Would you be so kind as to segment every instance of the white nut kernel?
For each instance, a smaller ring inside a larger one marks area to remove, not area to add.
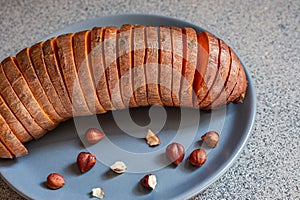
[[[148,174],[146,175],[142,178],[141,183],[144,187],[150,190],[154,190],[157,184],[157,180],[155,175],[153,174]]]
[[[146,136],[146,140],[148,145],[151,146],[156,146],[160,144],[161,144],[161,142],[157,135],[157,134],[154,133],[149,129]]]
[[[127,168],[124,162],[120,161],[116,161],[113,165],[111,165],[110,169],[114,171],[115,172],[120,174],[125,172],[127,169]]]
[[[93,188],[92,191],[92,196],[97,198],[102,199],[104,198],[104,190],[101,188]]]

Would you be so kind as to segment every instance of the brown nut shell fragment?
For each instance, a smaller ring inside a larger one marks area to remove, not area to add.
[[[157,180],[155,175],[153,174],[148,174],[146,175],[142,178],[140,182],[141,182],[141,183],[145,188],[150,190],[154,190],[157,184]]]

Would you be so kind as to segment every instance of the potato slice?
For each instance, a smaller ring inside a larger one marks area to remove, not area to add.
[[[160,43],[159,50],[159,55],[160,53],[159,60],[159,77],[160,77],[159,81],[161,98],[164,106],[173,106],[172,93],[171,95],[172,89],[172,48],[171,33],[171,29],[168,27],[161,26],[160,28],[159,26],[159,45]]]
[[[0,92],[3,98],[12,111],[18,119],[30,134],[33,138],[37,139],[43,136],[47,131],[39,126],[36,121],[32,117],[20,100],[11,86],[6,77],[4,73],[2,63],[0,66],[0,81],[1,79],[0,86]]]
[[[18,139],[23,143],[27,142],[33,139],[33,138],[23,126],[19,120],[16,117],[4,100],[0,94],[0,114],[6,122],[7,123],[9,127]]]
[[[90,111],[92,111],[92,113],[96,113],[98,114],[105,113],[106,111],[99,102],[94,85],[92,74],[90,70],[90,61],[89,57],[91,41],[90,40],[90,31],[82,31],[75,34],[73,40],[73,46],[75,63],[78,77],[79,81],[81,87],[86,101]]]
[[[54,67],[50,65],[46,66],[45,62],[46,60],[43,52],[43,48],[44,42],[40,42],[31,47],[29,52],[33,67],[34,67],[36,75],[44,92],[50,103],[60,117],[62,121],[64,121],[70,118],[70,115],[66,110],[56,91],[48,73],[47,68]],[[30,78],[30,73],[27,71],[22,71],[23,74],[27,80],[27,83]],[[35,85],[31,85],[31,90],[34,91]],[[50,59],[47,59],[47,63],[49,64]]]
[[[159,51],[158,28],[156,27],[148,26],[145,28],[146,34],[145,40],[146,44],[145,66],[147,88],[147,92],[148,102],[151,105],[163,105],[161,98],[159,86],[159,63],[158,65]]]
[[[239,67],[239,73],[237,81],[235,86],[227,101],[227,102],[231,102],[233,101],[237,103],[240,102],[242,102],[245,96],[247,85],[247,81],[245,72],[243,67],[241,63],[236,55],[230,47],[232,59],[232,66],[235,66],[235,64],[238,69]]]
[[[218,107],[226,105],[227,101],[227,99],[231,93],[234,87],[237,78],[238,72],[236,68],[235,67],[231,67],[231,57],[230,53],[229,48],[222,40],[218,40],[220,41],[220,68],[219,66],[220,75],[225,78],[226,73],[228,73],[228,74],[224,83],[224,86],[218,97],[209,105],[207,107],[203,108],[207,110],[214,108],[218,108]]]
[[[57,125],[58,123],[51,120],[51,119],[44,111],[40,106],[39,104],[32,93],[22,74],[18,68],[17,65],[24,64],[23,62],[21,63],[17,63],[17,60],[13,57],[8,57],[10,58],[6,59],[2,62],[3,68],[3,70],[9,82],[16,94],[30,114],[36,121],[39,125],[41,127],[46,130],[50,130],[54,129]],[[22,51],[17,55],[18,58]]]
[[[228,51],[228,46],[226,50],[224,46],[225,45],[221,45],[221,41],[216,38],[214,38],[214,40],[218,40],[219,46],[219,51],[218,68],[213,85],[210,89],[208,94],[205,98],[201,103],[201,107],[204,108],[208,107],[211,108],[215,108],[222,104],[226,106],[226,82],[230,74],[230,55]],[[217,98],[219,102],[215,102]]]
[[[67,113],[65,113],[65,118],[69,118],[73,116],[73,112],[71,99],[70,99],[65,82],[63,78],[63,73],[60,67],[58,66],[60,65],[58,55],[58,50],[56,40],[56,38],[52,38],[44,42],[43,47],[44,61],[48,74],[53,86],[55,89],[60,101],[61,101],[62,105],[65,109]],[[55,94],[54,92],[53,95]]]
[[[125,25],[122,25],[119,32],[118,45],[118,57],[119,61],[120,81],[120,86],[121,94],[123,101],[124,105],[127,107],[136,107],[138,106],[135,99],[133,92],[133,76],[132,59],[133,61],[132,54],[133,45],[132,42],[132,33],[133,25],[127,24],[123,24]]]
[[[6,147],[11,153],[17,157],[20,157],[25,155],[29,153],[28,152],[26,148],[24,146],[17,138],[12,132],[8,126],[6,122],[0,114],[0,125],[1,129],[0,136],[0,140]]]
[[[83,116],[92,114],[88,107],[83,94],[82,89],[79,82],[74,61],[74,57],[72,45],[73,38],[74,34],[65,34],[65,35],[58,36],[56,41],[57,43],[58,59],[59,57],[60,66],[69,96],[72,102],[73,110],[73,116]]]
[[[29,48],[26,48],[17,54],[16,59],[18,65],[17,65],[21,73],[20,73],[26,81],[27,84],[35,99],[38,103],[39,105],[47,115],[54,123],[59,123],[63,120],[62,119],[56,112],[52,105],[49,101],[41,85],[31,61],[29,53]],[[39,56],[36,52],[33,55],[35,58]],[[34,46],[30,48],[34,48],[36,46]]]
[[[205,32],[204,34],[206,35],[208,43],[208,58],[207,65],[203,79],[203,81],[199,89],[198,96],[198,100],[200,109],[201,109],[207,106],[207,104],[211,102],[210,96],[206,102],[205,100],[214,83],[215,78],[218,71],[219,50],[219,46],[218,41],[212,34]]]
[[[146,44],[145,43],[145,27],[140,25],[135,25],[133,31],[133,71],[134,79],[133,77],[134,83],[134,94],[136,101],[139,106],[147,106],[149,105],[147,97],[146,81],[144,65]]]
[[[126,107],[125,106],[122,99],[120,89],[120,80],[117,57],[118,53],[117,43],[118,33],[118,28],[116,27],[111,26],[105,28],[104,37],[104,62],[105,66],[106,78],[110,94],[110,96],[112,103],[116,109],[123,109]]]
[[[0,142],[0,158],[6,158],[10,159],[14,158],[14,154],[13,156],[1,141]]]
[[[172,49],[172,94],[172,98],[174,106],[180,106],[180,90],[182,74],[183,56],[183,46],[182,29],[175,27],[171,27],[171,31]]]
[[[96,27],[92,29],[91,34],[91,70],[93,78],[95,83],[94,83],[98,97],[99,100],[104,109],[108,111],[109,110],[115,110],[114,106],[112,104],[107,83],[107,80],[105,72],[103,46],[104,46],[103,42],[104,38],[104,28],[100,27]]]
[[[184,53],[183,55],[184,59],[183,63],[182,74],[183,76],[181,80],[181,84],[180,105],[186,107],[193,107],[194,103],[193,102],[193,95],[194,97],[193,88],[193,84],[196,70],[197,66],[197,56],[198,48],[197,35],[194,29],[190,28],[183,28],[183,35]]]

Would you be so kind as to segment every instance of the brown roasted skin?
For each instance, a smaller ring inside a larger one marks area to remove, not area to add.
[[[49,69],[54,66],[52,66],[50,60],[51,55],[44,55],[43,49],[44,41],[36,44],[31,47],[29,52],[33,67],[28,70],[24,69],[24,71],[21,70],[27,81],[29,85],[32,82],[31,88],[32,92],[39,96],[39,94],[48,97],[49,104],[45,98],[46,104],[42,107],[46,107],[45,111],[49,110],[48,112],[54,113],[53,119],[59,122],[63,121],[69,118],[70,114],[66,110],[58,94],[55,89],[54,84],[51,80],[47,69],[51,70]],[[39,92],[35,91],[37,86],[39,88]],[[35,70],[36,76],[31,74],[35,72],[32,70]],[[35,78],[31,81],[31,76]],[[54,109],[57,114],[55,116]],[[52,55],[52,59],[53,57],[55,55]],[[45,64],[47,60],[47,65]],[[44,98],[46,97],[41,97]]]
[[[145,66],[145,70],[147,86],[148,98],[148,103],[151,105],[163,105],[163,104],[160,93],[159,76],[160,71],[158,70],[162,67],[158,65],[159,59],[159,40],[158,27],[155,27],[149,26],[145,28],[146,38],[146,45]]]
[[[231,103],[242,103],[245,97],[248,83],[245,71],[240,61],[235,53],[225,42],[206,32],[197,33],[194,29],[188,27],[182,28],[162,26],[158,27],[124,24],[120,28],[112,26],[104,27],[96,27],[90,30],[66,34],[40,42],[19,52],[15,57],[10,56],[2,61],[0,65],[0,158],[6,158],[10,159],[26,155],[28,151],[23,144],[33,139],[39,139],[48,131],[53,129],[60,123],[73,117],[104,113],[112,110],[155,105],[185,107],[206,110],[216,109]]]
[[[159,71],[159,75],[160,79],[159,81],[161,98],[164,106],[173,106],[173,102],[171,93],[172,91],[172,46],[171,35],[171,31],[170,27],[161,26],[160,28],[159,26],[159,41],[160,45],[159,54],[160,54],[159,58],[159,66],[160,64]]]
[[[145,34],[145,27],[140,25],[135,25],[133,29],[133,73],[134,79],[133,77],[134,82],[133,87],[134,85],[134,94],[136,101],[139,106],[147,106],[149,105],[147,96],[147,92],[146,77],[144,64],[145,62],[145,58],[146,46],[145,39],[146,41]]]
[[[118,42],[118,55],[119,63],[120,83],[120,87],[122,99],[125,106],[134,107],[138,107],[138,106],[133,93],[133,72],[132,59],[133,61],[132,53],[133,49],[132,42],[133,44],[132,37],[132,33],[133,25],[129,24],[125,24],[120,27],[118,37],[119,35]]]
[[[1,141],[0,144],[0,158],[12,159],[14,157],[10,152]]]

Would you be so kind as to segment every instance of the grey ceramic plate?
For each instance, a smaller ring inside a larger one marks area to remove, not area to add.
[[[253,82],[246,68],[249,85],[246,98],[243,104],[235,105],[228,105],[225,110],[216,112],[197,112],[193,110],[173,108],[167,108],[165,114],[167,120],[159,134],[163,144],[150,150],[144,140],[135,138],[123,133],[115,123],[113,116],[123,115],[125,111],[110,112],[97,117],[103,129],[107,132],[107,139],[121,149],[138,154],[147,152],[163,152],[167,144],[180,134],[188,145],[186,156],[194,149],[201,146],[198,139],[207,130],[215,129],[221,132],[220,142],[216,149],[208,150],[207,162],[200,168],[191,167],[186,159],[179,167],[175,168],[171,165],[147,171],[146,163],[137,159],[134,167],[131,162],[127,168],[141,167],[137,170],[117,176],[109,170],[108,166],[102,163],[100,159],[92,170],[83,175],[79,173],[75,161],[78,153],[86,150],[78,136],[77,132],[81,132],[92,125],[93,117],[79,118],[74,122],[74,120],[67,121],[38,141],[34,141],[27,144],[30,154],[25,157],[13,160],[0,160],[0,170],[3,178],[16,192],[29,199],[74,199],[89,199],[91,189],[95,187],[102,187],[105,191],[105,199],[183,199],[188,198],[202,191],[221,176],[235,161],[249,137],[254,121],[256,109],[256,97]],[[199,31],[204,30],[199,27],[183,21],[167,17],[148,15],[120,15],[118,16],[110,16],[93,19],[72,25],[48,36],[47,38],[64,33],[89,29],[95,26],[120,25],[126,23],[158,26],[161,25],[183,27],[192,27]],[[52,172],[57,172],[63,174],[66,180],[66,185],[59,190],[53,191],[46,188],[45,183],[46,176]],[[140,186],[139,181],[147,172],[155,173],[158,178],[157,188],[151,192],[145,190]],[[130,111],[133,120],[141,126],[146,125],[149,121],[148,108],[138,108]],[[185,113],[185,121],[193,121],[198,113],[200,118],[196,123],[188,123],[180,127],[182,133],[178,133],[179,126],[182,113]],[[160,153],[153,161],[157,163],[165,161],[164,153]],[[102,154],[110,155],[110,150],[108,149]],[[74,124],[80,124],[76,128]],[[127,158],[117,158],[123,160]],[[196,130],[195,134],[191,132]]]

